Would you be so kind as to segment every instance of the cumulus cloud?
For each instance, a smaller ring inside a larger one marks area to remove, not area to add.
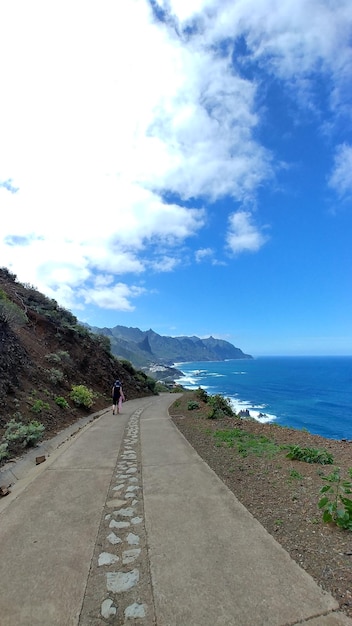
[[[228,247],[232,253],[236,254],[247,251],[252,252],[258,251],[268,239],[263,233],[254,223],[252,215],[246,211],[238,211],[231,215],[229,219],[229,227],[227,235],[227,243]]]
[[[231,216],[227,242],[232,251],[259,250],[266,238],[254,225],[248,209],[255,203],[258,189],[275,175],[274,155],[260,141],[261,112],[258,106],[259,79],[247,76],[245,69],[251,63],[289,83],[307,80],[320,68],[331,80],[331,105],[337,109],[345,103],[344,82],[352,61],[349,43],[352,4],[347,0],[340,0],[338,12],[328,0],[238,0],[189,0],[131,0],[125,4],[107,0],[102,4],[63,1],[55,8],[44,0],[16,1],[2,5],[0,19],[0,61],[3,91],[0,103],[0,196],[2,223],[0,242],[2,264],[11,267],[19,276],[68,305],[83,306],[84,302],[128,311],[134,297],[143,293],[136,285],[137,278],[149,271],[173,271],[182,261],[181,247],[201,232],[217,199],[228,197],[241,209]],[[93,281],[98,274],[104,280],[113,275],[113,281],[106,290]],[[246,42],[245,54],[236,54],[236,43],[241,36]],[[152,9],[153,3],[162,9],[158,19]]]
[[[126,284],[120,282],[111,286],[100,286],[96,285],[94,289],[80,289],[79,294],[86,304],[93,304],[105,309],[110,309],[122,311],[133,311],[135,307],[131,304],[131,300],[145,293],[145,289],[137,286],[129,286]]]

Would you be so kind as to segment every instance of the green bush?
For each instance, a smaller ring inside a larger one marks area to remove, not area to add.
[[[225,416],[232,417],[235,415],[233,410],[229,399],[225,398],[221,394],[217,394],[209,396],[208,401],[208,405],[210,406],[210,410],[208,414],[208,419],[215,419],[220,418]]]
[[[196,391],[195,396],[201,401],[207,403],[209,398],[207,391],[202,388],[199,387]]]
[[[34,420],[30,422],[27,426],[27,431],[25,439],[24,444],[28,446],[32,446],[39,440],[40,440],[45,430],[45,426],[39,422]]]
[[[42,436],[45,429],[44,425],[35,420],[26,425],[21,422],[16,422],[13,418],[8,424],[4,436],[4,443],[9,444],[20,444],[24,446],[30,446],[35,444]]]
[[[323,521],[329,523],[334,522],[338,527],[352,531],[352,499],[346,497],[346,494],[352,494],[352,468],[348,468],[348,472],[350,480],[343,480],[340,473],[340,469],[336,468],[328,477],[322,477],[328,484],[322,487],[320,491],[324,495],[320,500],[318,504],[319,508],[323,510]]]
[[[75,385],[77,386],[72,386],[72,390],[70,394],[71,400],[78,406],[82,406],[86,408],[90,408],[93,404],[94,398],[94,392],[83,385]]]
[[[309,463],[329,464],[333,464],[334,460],[332,454],[328,452],[324,449],[310,448],[302,448],[297,445],[289,445],[289,451],[286,456],[293,460],[298,460]]]
[[[54,401],[60,407],[64,409],[70,408],[69,407],[69,405],[65,398],[61,396],[57,396]]]
[[[35,413],[39,414],[40,413],[44,410],[48,410],[50,409],[50,405],[40,399],[37,399],[32,405],[30,410]]]
[[[61,358],[60,358],[59,354],[55,353],[50,353],[46,355],[45,356],[46,360],[47,360],[51,363],[55,363],[57,364],[61,362]]]
[[[70,362],[71,360],[70,353],[64,350],[59,350],[58,349],[57,354],[62,362]]]
[[[157,393],[156,387],[157,381],[151,377],[147,376],[146,380],[147,386],[150,391],[155,394]]]
[[[55,368],[51,368],[51,369],[44,370],[49,380],[54,384],[60,384],[64,379],[64,373],[60,370]]]
[[[188,410],[192,410],[199,409],[199,403],[195,401],[190,401],[187,406]]]
[[[16,422],[16,419],[11,419],[8,423],[5,431],[4,438],[6,442],[13,443],[17,443],[17,442],[21,443],[25,438],[27,430],[25,425],[21,422]]]
[[[172,393],[177,393],[184,392],[185,390],[182,386],[182,385],[177,384],[169,391]]]
[[[111,352],[111,341],[109,337],[105,335],[101,334],[96,334],[98,335],[92,335],[93,340],[106,352],[109,353]]]
[[[5,442],[0,444],[0,462],[7,458],[8,456],[8,443]]]
[[[135,375],[136,371],[130,361],[123,359],[122,360],[121,358],[120,363],[124,369],[132,375]]]
[[[24,326],[28,321],[27,317],[23,310],[18,307],[17,305],[6,298],[0,298],[0,320],[12,326]]]

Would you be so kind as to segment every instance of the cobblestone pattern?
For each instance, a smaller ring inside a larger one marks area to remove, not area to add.
[[[101,524],[79,623],[82,626],[102,626],[109,623],[115,626],[153,626],[155,622],[154,609],[145,531],[140,449],[139,420],[142,408],[133,413],[126,427],[113,479],[111,483]]]

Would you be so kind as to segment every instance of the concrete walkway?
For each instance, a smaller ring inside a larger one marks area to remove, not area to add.
[[[223,483],[201,459],[168,418],[167,408],[176,398],[173,394],[130,401],[123,405],[123,415],[113,416],[110,409],[75,433],[61,433],[43,464],[35,466],[33,456],[43,452],[44,447],[0,475],[0,486],[12,482],[11,494],[0,500],[0,626],[100,626],[104,624],[154,626],[293,626],[298,623],[313,626],[352,626],[352,621],[338,611],[338,603],[328,594],[323,592],[238,501]]]

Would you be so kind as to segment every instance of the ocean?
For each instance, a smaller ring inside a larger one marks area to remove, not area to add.
[[[252,360],[232,360],[221,362],[208,362],[174,363],[176,367],[184,373],[178,381],[186,388],[195,389],[202,386],[209,394],[220,394],[230,399],[236,411],[248,409],[251,416],[262,422],[273,422],[298,429],[307,429],[310,433],[333,439],[345,439],[352,440],[352,357],[259,357]]]

